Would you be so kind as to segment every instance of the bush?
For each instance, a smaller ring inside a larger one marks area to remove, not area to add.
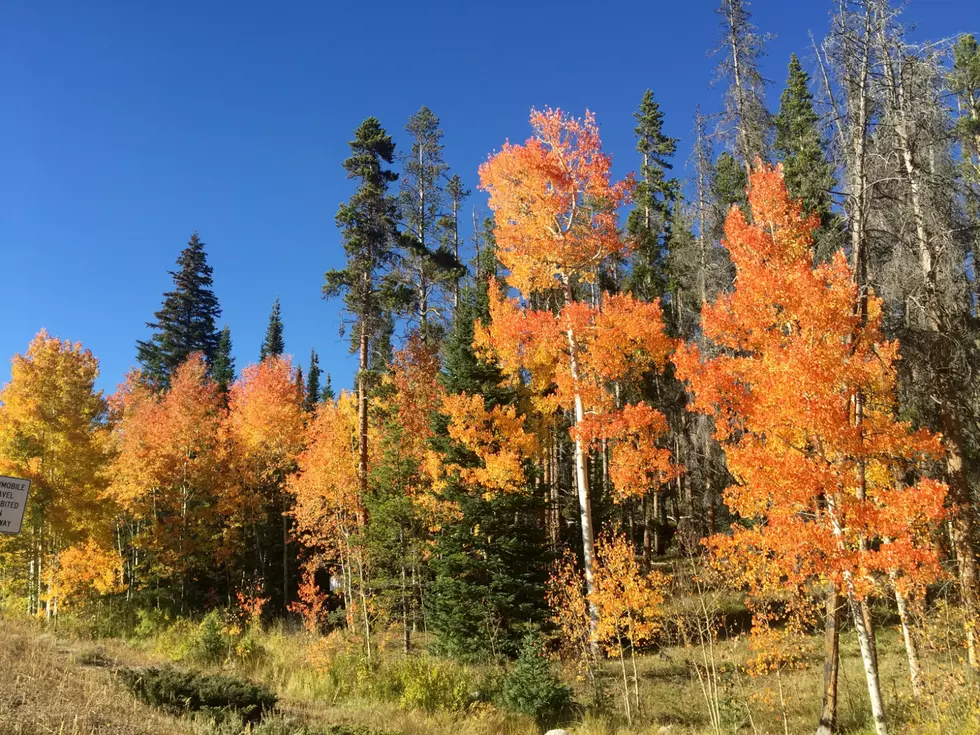
[[[198,673],[178,670],[167,666],[162,668],[124,669],[119,670],[119,677],[139,699],[153,706],[181,714],[188,711],[202,711],[217,715],[232,713],[239,715],[244,722],[258,722],[265,712],[272,710],[277,702],[277,697],[264,687],[222,675]]]
[[[407,659],[400,665],[400,676],[402,687],[400,706],[406,709],[419,709],[429,713],[437,711],[458,712],[466,708],[470,700],[471,678],[466,670],[450,661],[439,661],[420,656]]]
[[[139,639],[146,639],[153,638],[167,628],[169,624],[169,616],[166,611],[160,608],[141,608],[137,610],[137,617],[138,621],[135,627],[134,632],[135,637]]]
[[[532,716],[541,724],[555,721],[567,713],[572,704],[572,694],[570,688],[562,683],[553,672],[549,663],[543,654],[540,642],[535,637],[527,637],[524,642],[520,655],[513,669],[504,682],[500,698],[500,703],[502,707],[513,712]]]

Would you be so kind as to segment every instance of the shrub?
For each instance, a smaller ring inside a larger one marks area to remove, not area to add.
[[[450,661],[439,661],[420,656],[406,659],[400,666],[402,690],[400,705],[406,709],[419,709],[429,713],[437,711],[457,712],[465,709],[470,700],[470,691],[472,687],[471,677],[465,669]]]
[[[164,630],[169,624],[169,616],[164,609],[152,608],[141,608],[137,610],[137,623],[134,630],[135,637],[141,639],[148,639],[154,637]]]
[[[180,670],[167,666],[161,668],[123,669],[119,670],[119,677],[139,699],[153,706],[178,713],[189,711],[202,711],[218,715],[233,713],[238,715],[246,722],[258,722],[265,712],[275,707],[278,697],[263,687],[223,675],[198,673]]]
[[[541,724],[554,721],[567,713],[572,704],[572,696],[570,688],[562,683],[552,670],[549,662],[544,656],[540,642],[536,638],[528,636],[525,640],[519,657],[513,669],[504,682],[500,698],[501,707],[511,711],[532,716]]]

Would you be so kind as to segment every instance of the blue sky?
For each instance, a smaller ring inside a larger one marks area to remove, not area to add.
[[[446,161],[475,190],[477,166],[506,139],[524,140],[531,106],[558,106],[580,115],[587,107],[595,112],[618,176],[635,168],[632,114],[646,88],[651,88],[665,113],[667,132],[681,139],[676,169],[683,175],[695,105],[710,113],[719,109],[721,89],[710,85],[716,60],[707,56],[718,35],[715,0],[584,3],[576,0],[525,2],[212,2],[59,2],[3,0],[0,9],[0,268],[4,281],[0,323],[0,383],[10,379],[8,356],[23,351],[38,329],[81,342],[102,360],[100,386],[111,391],[135,361],[135,345],[171,283],[168,272],[194,228],[206,243],[225,322],[231,327],[239,369],[256,359],[272,302],[281,298],[287,350],[305,364],[312,346],[338,386],[349,386],[355,365],[338,331],[340,303],[321,300],[323,272],[343,264],[343,252],[333,215],[352,189],[341,167],[352,131],[365,116],[376,115],[401,144],[407,117],[426,104],[443,120]],[[777,105],[789,54],[795,50],[810,68],[809,34],[824,36],[832,3],[821,0],[757,0],[750,6],[758,29],[774,34],[762,69],[770,80],[769,106]],[[979,30],[975,0],[911,0],[906,15],[922,37],[935,38]],[[470,202],[484,215],[484,197],[477,193]]]

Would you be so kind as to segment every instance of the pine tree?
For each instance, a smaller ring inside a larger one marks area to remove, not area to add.
[[[223,392],[226,392],[235,379],[235,362],[232,352],[232,342],[229,328],[226,324],[221,332],[211,370],[213,378]]]
[[[669,161],[676,151],[677,140],[663,134],[663,114],[653,97],[652,90],[647,90],[634,117],[636,121],[637,149],[642,158],[639,177],[635,192],[635,207],[628,218],[627,231],[634,243],[633,266],[629,286],[635,295],[646,300],[662,296],[667,288],[667,273],[666,244],[669,239],[672,213],[679,187],[676,179],[666,177],[666,172],[673,167]]]
[[[786,186],[792,197],[801,199],[804,212],[819,214],[823,226],[828,225],[831,215],[831,204],[830,191],[833,187],[834,181],[832,169],[825,153],[825,147],[818,127],[819,119],[814,109],[812,96],[808,88],[809,78],[796,55],[791,54],[787,83],[780,101],[780,109],[774,120],[776,131],[774,147],[782,159]]]
[[[294,380],[295,385],[298,390],[305,395],[305,380],[302,368],[301,366],[297,366],[296,373]]]
[[[145,323],[154,332],[149,340],[137,342],[137,358],[145,374],[163,385],[168,385],[172,372],[194,352],[202,352],[209,365],[213,362],[220,338],[214,324],[221,313],[217,298],[213,291],[212,268],[208,265],[204,245],[195,231],[177,260],[178,270],[169,272],[174,282],[174,291],[165,293],[162,308],[154,314],[155,321]]]
[[[307,382],[305,392],[305,406],[306,410],[312,412],[321,399],[320,388],[320,380],[321,370],[319,366],[318,356],[314,348],[311,352],[310,362],[307,377]]]
[[[393,311],[403,309],[410,296],[399,281],[398,272],[402,259],[396,227],[397,202],[388,192],[388,186],[397,180],[397,174],[383,166],[393,162],[395,145],[378,120],[372,117],[360,124],[350,145],[352,155],[343,163],[349,178],[359,179],[358,188],[348,202],[341,205],[335,221],[342,230],[347,260],[346,269],[326,272],[323,290],[326,298],[344,295],[345,309],[353,321],[352,350],[359,353],[358,396],[359,474],[362,497],[367,494],[368,476],[368,416],[369,362],[372,342]]]
[[[269,356],[278,356],[282,355],[285,349],[283,334],[283,324],[281,318],[281,310],[279,297],[277,297],[273,305],[270,315],[269,322],[264,340],[260,349],[260,362]]]

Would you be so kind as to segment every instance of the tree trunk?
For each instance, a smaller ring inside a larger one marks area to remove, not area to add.
[[[914,698],[920,697],[922,692],[921,681],[921,668],[917,642],[912,628],[906,599],[896,585],[897,576],[893,570],[889,575],[893,586],[896,602],[902,628],[904,641],[909,665],[910,681]]]
[[[836,587],[830,584],[827,591],[825,613],[824,658],[824,679],[822,704],[819,722],[816,735],[831,735],[836,731],[837,717],[839,658],[839,645],[840,613],[839,598]]]
[[[875,728],[876,735],[887,735],[884,705],[881,690],[880,679],[872,648],[870,635],[865,625],[865,621],[861,606],[855,596],[850,574],[846,572],[845,579],[847,586],[847,596],[860,648]]]
[[[574,442],[574,464],[579,504],[583,546],[583,563],[589,600],[590,645],[594,656],[598,659],[598,643],[596,639],[596,632],[598,625],[598,611],[594,599],[595,580],[594,567],[594,534],[588,472],[587,461],[587,451],[580,436],[576,436]],[[581,396],[577,388],[579,380],[574,331],[569,327],[567,334],[569,345],[569,368],[573,382],[576,386],[574,398],[574,412],[576,427],[584,421],[584,408]],[[571,285],[566,282],[566,306],[572,303]]]
[[[358,523],[363,526],[366,522],[366,514],[362,503],[368,492],[368,401],[367,380],[369,341],[366,327],[362,319],[359,346],[358,401],[358,477],[361,496],[358,500]]]

